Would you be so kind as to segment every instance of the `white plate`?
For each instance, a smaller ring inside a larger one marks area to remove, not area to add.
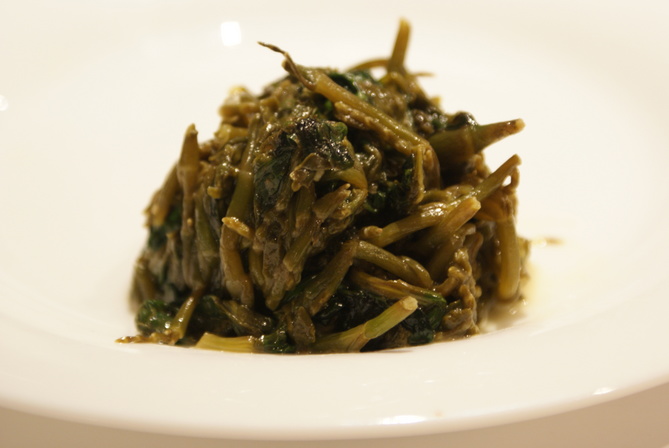
[[[363,2],[304,3],[288,1],[269,5],[246,1],[232,7],[214,2],[73,2],[4,2],[0,7],[0,394],[0,406],[87,423],[171,434],[257,439],[388,437],[469,429],[549,415],[625,395],[669,381],[666,272],[669,242],[665,229],[669,191],[666,110],[668,102],[669,4],[659,1],[629,2],[413,2],[387,1],[380,12]],[[144,239],[141,211],[177,156],[183,130],[194,121],[205,139],[217,126],[216,109],[230,87],[242,83],[254,90],[282,75],[280,56],[254,44],[262,39],[290,51],[299,64],[342,67],[389,53],[400,15],[414,24],[408,67],[436,75],[423,81],[426,91],[441,96],[446,111],[469,110],[482,122],[524,117],[526,131],[487,150],[492,166],[514,152],[523,156],[519,228],[526,237],[560,237],[560,246],[534,247],[528,305],[496,331],[467,340],[389,352],[359,355],[285,356],[228,354],[146,345],[117,345],[113,339],[135,331],[126,299],[133,261]],[[242,44],[224,46],[221,22],[239,22]]]

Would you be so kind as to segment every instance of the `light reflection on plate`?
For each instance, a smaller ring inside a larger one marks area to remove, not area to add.
[[[431,5],[430,10],[405,9],[402,2],[388,2],[380,15],[365,4],[346,1],[313,9],[290,4],[262,5],[248,1],[231,12],[216,3],[91,4],[76,1],[66,5],[2,5],[0,41],[15,43],[0,49],[0,88],[0,350],[0,406],[79,421],[155,432],[234,438],[342,438],[420,434],[481,427],[542,416],[613,398],[669,380],[669,358],[657,355],[657,348],[669,342],[669,328],[664,321],[669,306],[664,285],[669,239],[662,225],[667,218],[668,181],[664,173],[669,157],[663,107],[669,100],[664,83],[669,73],[666,23],[668,7],[659,1],[631,11],[621,5],[563,2],[558,5],[486,2]],[[215,353],[151,346],[120,346],[113,339],[133,332],[132,318],[125,302],[132,263],[144,239],[140,212],[176,157],[183,129],[194,121],[204,137],[216,128],[216,109],[230,87],[244,83],[254,90],[282,75],[279,57],[254,43],[267,40],[289,51],[299,64],[345,66],[389,52],[399,16],[408,17],[414,28],[408,64],[411,69],[435,74],[423,80],[426,91],[441,96],[446,111],[469,110],[482,122],[521,117],[528,123],[524,133],[491,149],[491,166],[516,152],[522,156],[519,231],[531,238],[557,237],[563,244],[534,247],[528,303],[505,328],[463,341],[375,354],[285,357]]]

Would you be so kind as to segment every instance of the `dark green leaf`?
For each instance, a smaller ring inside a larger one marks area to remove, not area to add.
[[[142,304],[136,316],[135,323],[140,334],[147,336],[155,332],[162,333],[169,327],[178,307],[171,306],[160,300],[148,300]]]
[[[267,353],[279,354],[296,353],[296,346],[292,343],[285,330],[278,330],[277,332],[262,336],[263,351]]]
[[[149,231],[149,236],[147,244],[150,249],[156,251],[162,248],[167,243],[167,234],[175,232],[179,230],[181,226],[181,205],[173,206],[165,220],[165,221],[162,225],[155,227],[151,227]]]
[[[297,149],[297,143],[286,133],[282,132],[278,137],[277,145],[266,158],[259,160],[255,167],[254,186],[254,197],[256,213],[261,214],[275,207],[290,180],[288,176],[293,155]]]
[[[415,197],[414,187],[413,183],[415,171],[415,158],[412,156],[407,158],[402,168],[401,174],[398,179],[389,185],[388,192],[388,203],[393,213],[398,217],[402,217],[407,215]]]
[[[344,123],[332,121],[321,120],[317,120],[311,117],[307,117],[297,122],[295,126],[295,134],[302,148],[306,154],[314,153],[320,157],[329,164],[331,168],[342,169],[346,169],[352,167],[354,162],[347,148],[343,143],[348,131],[347,127]]]

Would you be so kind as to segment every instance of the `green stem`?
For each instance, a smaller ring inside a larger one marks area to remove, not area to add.
[[[500,187],[508,176],[520,165],[521,161],[519,155],[513,155],[478,185],[475,187],[474,194],[477,199],[481,201]]]
[[[170,346],[174,344],[185,336],[189,322],[196,307],[203,293],[204,292],[200,289],[193,292],[184,302],[179,309],[172,321],[169,328],[165,331],[164,335],[167,336]]]
[[[157,227],[163,225],[168,214],[172,206],[173,201],[179,189],[179,182],[177,176],[177,165],[175,164],[166,178],[163,185],[158,193],[156,198],[148,210],[149,214],[149,225]]]
[[[311,349],[312,352],[324,353],[341,352],[359,352],[369,341],[382,335],[400,323],[415,311],[418,306],[416,300],[410,297],[405,297],[392,305],[379,315],[360,325],[343,332],[330,334],[319,339],[315,342]]]
[[[222,351],[242,353],[258,353],[262,352],[262,343],[260,339],[252,336],[228,337],[222,337],[209,333],[204,333],[202,337],[198,340],[194,348],[202,349]]]
[[[414,284],[424,287],[430,287],[433,283],[429,273],[420,263],[408,257],[402,256],[397,256],[375,245],[365,241],[359,241],[355,257],[374,264],[402,279]]]
[[[514,218],[510,217],[497,223],[497,236],[499,243],[499,255],[500,259],[499,272],[499,279],[497,289],[498,299],[505,301],[509,301],[514,300],[518,297],[521,272],[521,263],[520,249],[513,219]]]
[[[438,302],[445,302],[445,298],[438,293],[430,289],[419,287],[408,283],[402,280],[385,280],[371,275],[363,271],[356,269],[352,269],[349,275],[350,280],[361,288],[391,299],[400,299],[408,296],[413,298],[422,304],[426,305]]]
[[[409,42],[410,28],[409,23],[405,20],[401,18],[400,25],[391,56],[387,64],[387,68],[388,72],[405,73],[404,62]]]

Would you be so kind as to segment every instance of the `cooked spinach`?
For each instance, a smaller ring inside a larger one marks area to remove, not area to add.
[[[317,353],[378,350],[415,345],[477,334],[482,312],[491,304],[519,300],[528,243],[516,235],[515,223],[519,157],[513,156],[492,172],[485,163],[483,148],[524,128],[521,119],[480,126],[469,112],[447,113],[419,87],[418,78],[403,66],[410,26],[402,20],[392,54],[343,71],[298,65],[289,54],[272,45],[261,44],[283,55],[287,74],[257,95],[236,87],[220,108],[221,124],[211,139],[199,143],[194,125],[187,129],[179,159],[147,207],[148,240],[136,264],[132,291],[139,308],[136,320],[139,335],[120,339],[124,342],[152,342],[220,350],[265,353]]]

